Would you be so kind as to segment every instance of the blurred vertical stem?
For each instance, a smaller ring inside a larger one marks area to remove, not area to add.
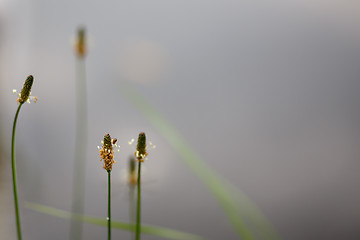
[[[108,175],[108,216],[107,220],[108,230],[108,240],[112,239],[111,238],[111,171],[107,171]]]
[[[136,170],[136,161],[134,157],[130,157],[129,162],[129,173],[128,171],[129,176],[128,180],[129,188],[129,200],[130,204],[129,215],[130,222],[134,227],[135,225],[136,213],[135,194],[135,187],[137,183]],[[132,239],[136,239],[136,234],[134,230],[132,234],[133,234]]]
[[[129,188],[129,195],[130,206],[129,213],[130,223],[135,226],[135,201],[134,194],[135,188],[133,184],[130,184]],[[133,239],[136,239],[136,235],[134,231],[133,234]]]
[[[86,87],[85,64],[85,55],[86,51],[85,36],[85,29],[80,27],[78,31],[77,44],[75,50],[77,55],[76,62],[76,86],[77,90],[76,93],[76,125],[75,148],[75,155],[73,171],[73,176],[72,209],[73,213],[82,215],[83,213],[84,192],[85,186],[85,173],[86,157],[87,135],[87,112]],[[82,239],[82,223],[71,218],[70,235],[70,239],[74,240],[78,240]]]
[[[16,217],[16,223],[18,239],[21,240],[22,238],[20,223],[20,217],[18,199],[17,190],[16,173],[15,154],[15,133],[17,120],[19,113],[20,110],[23,103],[20,103],[17,109],[13,124],[12,137],[11,154],[12,162],[12,177],[13,183],[14,201]]]
[[[140,224],[141,220],[141,186],[140,182],[141,178],[141,161],[139,161],[138,167],[138,171],[137,188],[137,207],[136,224],[136,240],[138,240],[140,239],[141,223]]]

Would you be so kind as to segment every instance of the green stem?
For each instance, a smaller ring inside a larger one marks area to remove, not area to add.
[[[112,239],[111,238],[111,171],[108,171],[108,216],[107,220],[108,230],[108,240]]]
[[[138,172],[137,189],[137,193],[138,197],[137,198],[137,208],[136,225],[136,240],[139,240],[140,238],[141,224],[140,226],[141,208],[141,188],[140,190],[141,184],[140,185],[141,176],[141,162],[139,159]]]
[[[21,107],[23,103],[20,103],[15,116],[13,125],[12,136],[11,156],[12,160],[12,175],[13,183],[14,201],[16,217],[16,222],[18,239],[20,240],[22,239],[20,223],[20,219],[19,208],[17,190],[16,174],[15,155],[15,133],[17,120],[19,113]]]

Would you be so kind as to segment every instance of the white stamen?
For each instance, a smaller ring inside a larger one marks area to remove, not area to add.
[[[17,90],[15,89],[12,90],[13,93],[17,93]]]

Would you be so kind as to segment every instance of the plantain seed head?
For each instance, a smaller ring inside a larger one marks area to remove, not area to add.
[[[135,153],[135,157],[136,157],[138,161],[144,162],[145,157],[149,154],[146,152],[147,148],[146,143],[146,136],[144,132],[141,132],[139,135],[138,139],[137,148]]]
[[[110,135],[108,134],[107,133],[104,137],[102,149],[99,150],[101,160],[104,160],[103,168],[109,172],[112,170],[112,166],[115,162],[114,159],[113,140],[115,139],[111,139]]]
[[[25,81],[25,82],[21,91],[19,99],[19,103],[23,103],[27,101],[30,95],[31,91],[31,89],[33,82],[34,79],[32,75],[29,75]]]

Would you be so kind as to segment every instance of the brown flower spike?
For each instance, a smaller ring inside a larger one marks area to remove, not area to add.
[[[112,170],[112,165],[117,162],[115,161],[114,160],[114,155],[113,144],[114,146],[117,140],[116,138],[112,139],[111,138],[109,134],[106,134],[104,137],[102,149],[99,150],[101,159],[100,161],[104,160],[104,163],[103,168],[109,172]]]

